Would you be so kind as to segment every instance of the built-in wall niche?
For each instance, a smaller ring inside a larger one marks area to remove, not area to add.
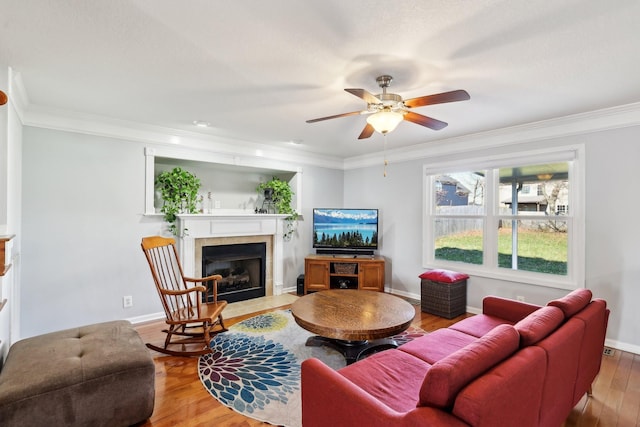
[[[301,212],[302,181],[300,168],[274,167],[266,162],[264,166],[243,164],[240,158],[232,157],[232,164],[221,162],[226,160],[217,155],[215,159],[208,159],[209,155],[198,155],[196,160],[192,154],[169,152],[157,149],[146,149],[145,153],[146,157],[146,214],[158,214],[162,205],[162,200],[159,193],[155,189],[155,180],[158,175],[175,167],[180,167],[194,174],[200,179],[202,184],[200,192],[203,201],[197,206],[206,214],[245,214],[254,213],[256,208],[260,209],[263,205],[263,197],[256,192],[256,187],[261,183],[276,177],[290,183],[294,193],[292,205],[297,211]]]

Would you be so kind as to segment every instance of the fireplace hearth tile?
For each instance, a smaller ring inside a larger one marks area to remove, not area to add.
[[[260,297],[249,300],[236,302],[227,305],[224,311],[225,318],[227,319],[252,313],[263,310],[267,310],[291,304],[297,300],[298,296],[287,293],[279,295]]]

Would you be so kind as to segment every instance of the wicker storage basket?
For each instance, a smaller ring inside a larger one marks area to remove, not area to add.
[[[357,265],[359,265],[356,263],[334,263],[333,265],[334,269],[334,272],[338,274],[356,274]]]
[[[421,279],[421,311],[450,319],[466,313],[466,291],[467,279],[463,279],[452,283],[447,283],[439,282],[427,279]]]

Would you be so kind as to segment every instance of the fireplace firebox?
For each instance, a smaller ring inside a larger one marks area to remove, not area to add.
[[[266,264],[266,243],[255,243],[227,244],[202,247],[202,267],[203,277],[216,274],[222,275],[222,279],[218,281],[218,298],[231,303],[265,296]],[[210,291],[212,285],[208,283],[208,290]],[[212,298],[211,292],[207,292],[210,298]]]

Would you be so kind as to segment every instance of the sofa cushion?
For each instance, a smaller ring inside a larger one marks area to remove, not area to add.
[[[564,315],[562,310],[557,307],[551,306],[546,306],[532,313],[522,320],[514,325],[520,336],[520,346],[524,347],[532,345],[546,337],[552,332],[557,329],[560,324],[564,321]]]
[[[515,352],[519,346],[519,335],[513,326],[504,324],[498,326],[484,336],[436,363],[427,371],[420,389],[419,406],[431,406],[446,409],[451,408],[459,391],[470,382]]]
[[[460,391],[456,398],[452,413],[470,426],[481,427],[495,427],[499,426],[520,427],[560,426],[560,424],[544,424],[540,422],[540,412],[547,408],[541,408],[543,389],[546,376],[546,358],[543,350],[536,346],[531,346],[522,349],[494,367]]]
[[[416,407],[420,388],[426,372],[430,369],[431,365],[404,352],[394,349],[373,354],[359,362],[354,363],[337,371],[342,375],[372,396],[394,410],[401,412],[408,412]]]
[[[562,298],[550,301],[547,305],[550,306],[554,306],[559,308],[563,311],[565,318],[569,318],[584,308],[591,301],[592,293],[590,290],[581,288],[573,291]]]
[[[539,309],[542,306],[514,300],[493,296],[487,296],[483,298],[482,309],[482,313],[488,316],[491,316],[503,319],[508,323],[514,324],[526,317],[526,316]]]
[[[513,323],[502,318],[497,317],[484,314],[478,314],[464,319],[452,325],[447,329],[455,330],[476,337],[481,337],[498,326],[504,324],[513,324]]]
[[[476,337],[448,328],[442,328],[400,346],[398,349],[421,359],[430,364],[433,364],[476,340]]]
[[[545,375],[544,388],[542,394],[542,407],[547,409],[540,411],[540,426],[561,426],[574,406],[573,402],[574,394],[574,386],[576,382],[585,329],[584,324],[574,317],[571,317],[550,335],[539,342],[534,346],[545,350],[547,371]]]

